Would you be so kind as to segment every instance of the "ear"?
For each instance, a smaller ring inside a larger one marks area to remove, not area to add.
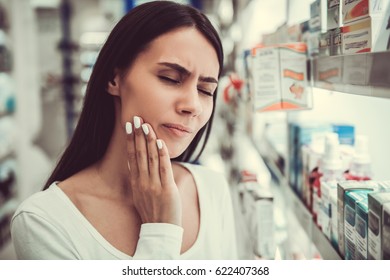
[[[111,95],[116,96],[120,96],[119,86],[120,84],[120,78],[119,74],[115,74],[114,79],[110,80],[108,83],[107,88],[107,92]]]

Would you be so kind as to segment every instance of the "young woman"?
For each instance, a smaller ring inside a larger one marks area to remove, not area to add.
[[[11,232],[18,259],[236,259],[235,231],[232,208],[228,186],[221,175],[188,162],[200,156],[209,135],[215,106],[217,84],[223,64],[223,53],[221,43],[217,33],[207,18],[194,8],[166,1],[157,1],[138,6],[122,18],[112,31],[102,49],[94,67],[87,89],[83,110],[73,137],[42,192],[37,193],[22,203],[12,219]],[[199,143],[203,143],[197,157],[194,153]]]

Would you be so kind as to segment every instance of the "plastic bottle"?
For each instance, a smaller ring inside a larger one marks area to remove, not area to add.
[[[325,152],[320,164],[319,168],[318,173],[314,179],[313,184],[313,218],[315,223],[320,227],[321,227],[320,215],[321,211],[321,182],[324,181],[328,182],[333,181],[338,181],[343,180],[343,174],[344,172],[343,163],[341,159],[340,154],[338,135],[335,133],[327,133],[325,140]]]
[[[370,155],[368,149],[368,137],[364,135],[357,135],[355,143],[355,154],[352,159],[351,166],[349,172],[344,175],[347,180],[352,180],[361,181],[370,180],[372,175],[371,170],[371,160]]]

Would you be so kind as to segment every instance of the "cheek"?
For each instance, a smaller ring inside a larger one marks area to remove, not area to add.
[[[200,126],[202,127],[208,122],[211,117],[212,112],[213,108],[213,102],[205,102],[205,104],[203,106],[203,112],[201,120],[202,125]]]
[[[151,100],[155,100],[155,86],[150,84],[144,83],[141,81],[139,82],[135,82],[129,83],[124,86],[121,91],[122,115],[122,117],[126,118],[130,118],[134,115],[142,116],[149,112],[153,112],[156,108],[156,102],[151,102]]]

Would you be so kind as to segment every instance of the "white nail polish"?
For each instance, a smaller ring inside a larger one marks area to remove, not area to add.
[[[132,132],[132,124],[130,122],[126,122],[125,128],[126,130],[126,132],[129,136]]]
[[[159,139],[157,139],[156,142],[158,149],[160,149],[161,150],[163,145],[162,141]]]
[[[134,122],[135,129],[136,127],[137,129],[140,128],[141,124],[140,118],[138,116],[134,116],[134,120],[133,118]]]
[[[149,129],[147,125],[146,124],[142,124],[142,129],[145,135],[148,135],[149,133]]]

